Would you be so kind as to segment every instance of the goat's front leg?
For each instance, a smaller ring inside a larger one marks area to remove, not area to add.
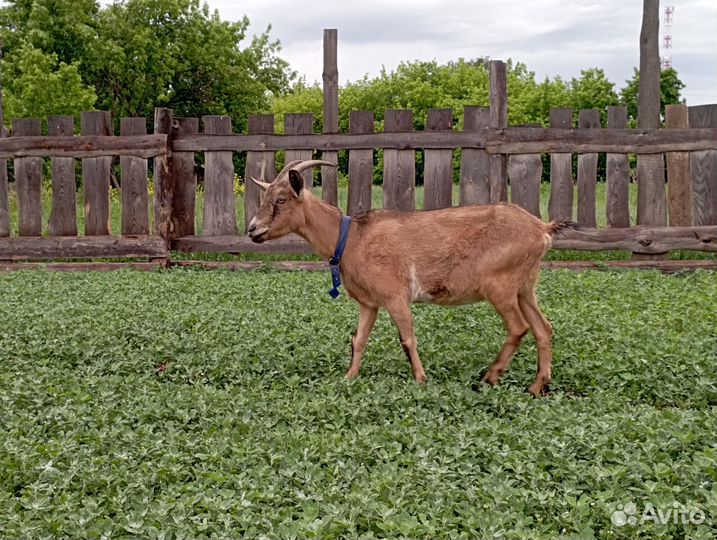
[[[410,305],[404,301],[398,300],[387,305],[386,308],[398,329],[402,347],[409,360],[414,378],[418,382],[425,383],[427,379],[417,351],[417,342],[414,331]]]
[[[351,364],[345,375],[345,379],[353,379],[358,377],[363,353],[374,325],[377,317],[378,309],[363,304],[359,304],[359,321],[355,336],[352,339],[352,357]]]

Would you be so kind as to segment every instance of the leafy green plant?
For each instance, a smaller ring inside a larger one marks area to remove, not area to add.
[[[533,376],[534,342],[526,341],[501,387],[470,390],[504,339],[500,321],[487,304],[450,309],[416,305],[414,312],[421,351],[430,381],[425,387],[413,383],[390,319],[382,314],[367,350],[361,379],[343,382],[357,307],[343,296],[332,302],[325,293],[330,279],[322,273],[176,271],[61,274],[26,271],[0,275],[0,363],[0,537],[143,538],[277,537],[484,538],[712,538],[716,530],[710,516],[703,524],[670,523],[615,526],[610,519],[618,504],[714,508],[717,459],[714,432],[717,392],[714,376],[717,282],[708,271],[667,277],[654,272],[545,272],[539,288],[540,302],[555,328],[554,384],[551,395],[535,401],[524,392]]]

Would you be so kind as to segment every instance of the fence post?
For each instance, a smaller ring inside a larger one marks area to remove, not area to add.
[[[338,103],[338,79],[337,56],[337,29],[324,29],[323,84],[323,133],[339,133]],[[322,196],[323,200],[338,207],[338,168],[321,166]],[[322,151],[322,160],[338,165],[338,151]]]
[[[247,151],[244,180],[245,190],[244,197],[245,231],[250,222],[256,214],[260,206],[260,188],[251,179],[252,177],[265,182],[271,182],[276,176],[275,156],[273,152],[267,152]],[[251,115],[248,120],[248,134],[253,135],[274,133],[274,114],[266,115]],[[260,176],[264,168],[264,178]]]
[[[52,175],[52,208],[48,223],[49,235],[54,236],[78,236],[77,223],[75,158],[53,157],[51,161]],[[49,116],[48,121],[48,136],[74,136],[74,116]]]
[[[424,209],[429,210],[452,206],[453,149],[425,149],[424,154]],[[452,109],[429,109],[426,125],[426,131],[450,131],[452,127]]]
[[[461,148],[460,178],[460,196],[459,205],[476,204],[490,204],[490,159],[485,149],[469,148]],[[486,107],[466,106],[464,110],[464,132],[476,132],[489,126],[490,118],[490,109]]]
[[[689,152],[669,152],[665,154],[667,167],[668,191],[668,217],[670,226],[691,226],[693,221],[692,214],[692,188],[690,174]],[[665,113],[665,128],[670,129],[688,127],[688,111],[686,105],[681,104],[677,105],[667,105]]]
[[[578,223],[584,226],[593,228],[596,227],[596,191],[597,175],[598,153],[578,154],[578,206],[577,213]],[[600,128],[600,117],[598,109],[588,109],[579,111],[578,129],[589,129]]]
[[[0,159],[0,238],[9,236],[10,232],[9,215],[8,184],[7,169],[7,159]],[[4,113],[3,106],[2,85],[0,80],[0,137],[6,137],[8,133],[4,125]],[[1,43],[0,45],[0,60],[3,56]]]
[[[155,108],[154,121],[154,134],[167,134],[167,144],[166,151],[163,155],[155,157],[153,169],[154,177],[154,199],[155,233],[159,235],[165,240],[167,248],[169,248],[172,235],[172,220],[173,186],[171,174],[171,152],[170,137],[172,126],[173,110],[166,108]]]
[[[629,200],[629,185],[630,179],[628,154],[622,154],[608,153],[606,157],[607,190],[606,217],[609,226],[615,228],[624,228],[630,226]],[[609,106],[608,111],[608,129],[622,129],[627,127],[627,120],[628,112],[626,106]]]
[[[410,211],[415,209],[415,150],[384,149],[383,208],[404,211]],[[389,109],[384,112],[384,132],[409,132],[413,130],[413,111],[406,109]]]
[[[149,208],[147,159],[131,156],[120,156],[121,176],[121,190],[122,208],[121,229],[123,235],[138,235],[149,234]],[[147,129],[146,120],[143,116],[133,118],[121,118],[120,125],[120,136],[126,136],[147,135]]]
[[[18,213],[18,227],[20,236],[42,236],[42,212],[41,185],[43,166],[43,159],[34,157],[14,158],[14,166],[16,182]],[[41,136],[41,123],[39,119],[13,119],[13,136]]]
[[[490,127],[494,129],[506,129],[508,124],[507,113],[507,79],[505,62],[499,61],[490,61]],[[490,202],[494,204],[507,201],[508,180],[507,175],[507,159],[505,155],[495,154],[490,156],[490,173],[491,185]]]
[[[371,195],[373,176],[373,149],[353,149],[349,151],[349,181],[347,213],[353,215],[365,212],[371,209],[372,205]],[[374,120],[373,113],[369,111],[351,111],[350,116],[350,133],[355,134],[373,133],[374,129]]]
[[[574,188],[572,168],[572,153],[551,153],[550,158],[550,187],[549,220],[572,219],[573,213],[573,196]],[[550,112],[550,127],[558,129],[573,129],[573,113],[571,108],[553,108]]]
[[[208,236],[237,235],[235,198],[233,189],[234,169],[231,151],[217,152],[213,151],[205,153],[204,208],[202,234]],[[226,116],[203,116],[204,132],[210,135],[232,135],[232,125],[231,118]]]
[[[717,150],[705,150],[690,153],[690,165],[693,187],[693,215],[694,225],[717,225]],[[717,104],[694,106],[688,108],[690,128],[717,128]]]

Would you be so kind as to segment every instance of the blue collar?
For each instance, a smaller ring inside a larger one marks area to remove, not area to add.
[[[344,252],[346,245],[351,222],[351,218],[343,215],[341,223],[338,242],[335,251],[334,255],[329,261],[332,279],[333,288],[329,290],[329,294],[334,300],[338,297],[340,293],[338,289],[341,285],[341,278],[339,266],[341,258]]]

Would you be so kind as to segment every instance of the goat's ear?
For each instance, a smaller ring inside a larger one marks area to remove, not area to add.
[[[300,173],[292,169],[289,172],[289,181],[292,189],[297,197],[301,197],[304,186],[304,181]]]

